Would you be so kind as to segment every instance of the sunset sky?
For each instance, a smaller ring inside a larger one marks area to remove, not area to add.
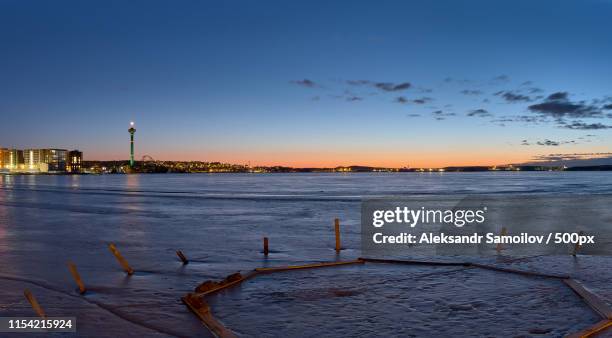
[[[406,166],[487,165],[524,162],[554,154],[612,153],[612,23],[612,0],[564,1],[300,1],[40,1],[0,0],[0,147],[39,147],[79,148],[87,159],[127,159],[129,155],[129,121],[136,121],[136,158],[149,155],[156,159],[218,161],[256,165],[327,166],[347,165]]]

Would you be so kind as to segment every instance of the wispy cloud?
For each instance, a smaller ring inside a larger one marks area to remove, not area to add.
[[[506,102],[513,103],[524,102],[528,102],[532,101],[532,98],[526,95],[521,94],[517,92],[509,91],[499,91],[494,94],[496,96],[502,97]]]
[[[459,92],[462,94],[467,95],[479,95],[483,94],[483,91],[479,90],[467,89],[465,89]]]
[[[410,101],[410,100],[403,96],[402,96],[395,98],[395,102],[403,104],[409,103]]]
[[[602,152],[600,153],[561,153],[538,155],[533,157],[531,162],[526,163],[524,164],[541,165],[566,165],[570,166],[593,165],[612,165],[612,153],[608,152]]]
[[[510,81],[510,77],[508,75],[503,74],[496,76],[490,81],[495,84],[506,83]]]
[[[569,98],[569,94],[566,92],[555,92],[557,93],[550,94],[543,102],[529,106],[528,109],[533,112],[546,116],[557,118],[594,118],[603,117],[601,110],[596,106],[587,104],[583,101],[577,102],[572,102]]]
[[[367,80],[347,80],[346,83],[350,85],[356,86],[361,85],[366,85],[371,83],[371,81]]]
[[[481,109],[476,109],[471,111],[467,113],[467,116],[474,117],[489,117],[493,116],[490,112],[485,109],[479,108]]]
[[[454,116],[457,114],[450,112],[445,112],[441,110],[437,110],[437,111],[432,112],[432,114],[436,120],[445,120],[447,117]]]
[[[576,144],[577,142],[573,140],[567,141],[555,141],[547,139],[542,140],[534,142],[530,142],[527,140],[522,140],[522,141],[521,145],[528,146],[534,145],[541,146],[558,146],[568,144]]]
[[[403,91],[411,88],[412,84],[409,82],[394,83],[392,82],[378,82],[367,80],[347,80],[346,83],[353,86],[359,86],[368,85],[383,91],[386,92],[394,92]]]
[[[301,86],[311,88],[319,87],[319,85],[313,81],[308,79],[304,79],[300,80],[295,80],[290,82],[292,83]]]
[[[424,97],[413,99],[409,99],[403,96],[400,96],[395,99],[395,102],[403,104],[411,103],[418,104],[424,104],[433,101],[434,99],[430,97]]]
[[[408,82],[405,82],[397,84],[392,83],[388,82],[382,82],[378,83],[373,84],[375,87],[384,91],[390,92],[401,91],[409,89],[412,85]]]
[[[578,121],[574,121],[574,122],[568,124],[564,123],[559,124],[563,127],[562,128],[578,130],[595,130],[608,129],[612,129],[612,126],[608,125],[605,125],[601,123],[586,123]]]

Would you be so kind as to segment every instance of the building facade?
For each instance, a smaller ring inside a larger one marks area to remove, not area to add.
[[[0,148],[0,168],[7,172],[40,173],[65,173],[63,172],[77,173],[81,172],[82,152],[77,150],[68,152],[70,151],[63,149],[27,149],[23,150]]]
[[[49,149],[49,157],[48,168],[49,172],[66,172],[66,167],[68,151],[63,149]]]
[[[24,158],[22,150],[14,149],[4,149],[2,151],[3,163],[4,169],[11,170],[20,170],[24,169]]]
[[[0,148],[0,170],[5,169],[5,154],[8,154],[8,149],[6,148]]]
[[[83,154],[82,152],[77,150],[73,150],[68,152],[67,160],[66,171],[70,173],[80,173],[82,170],[82,162]]]
[[[26,149],[23,151],[24,155],[24,159],[25,169],[28,171],[34,172],[38,171],[43,172],[48,172],[48,164],[49,154],[47,149]]]

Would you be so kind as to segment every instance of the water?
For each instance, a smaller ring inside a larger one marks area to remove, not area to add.
[[[220,279],[235,271],[247,271],[257,267],[355,258],[360,256],[360,200],[365,197],[397,195],[408,196],[477,193],[502,194],[612,194],[612,172],[493,172],[485,173],[260,174],[191,174],[76,176],[0,176],[0,316],[33,315],[21,292],[29,287],[49,315],[78,315],[79,334],[90,336],[184,336],[207,335],[207,331],[180,301],[180,297],[206,279]],[[416,335],[451,334],[453,325],[465,334],[482,327],[481,335],[513,336],[541,330],[554,337],[583,328],[599,320],[587,307],[557,282],[473,271],[448,272],[438,267],[402,267],[370,265],[296,274],[271,275],[251,281],[234,290],[210,299],[214,313],[230,328],[242,335],[307,335],[342,336],[388,334]],[[581,256],[579,261],[568,258],[540,258],[514,263],[518,267],[574,274],[597,293],[611,300],[609,259]],[[138,272],[128,279],[106,246],[112,241]],[[75,262],[89,290],[85,297],[77,295],[65,262]],[[343,250],[339,256],[334,252],[333,218],[341,218]],[[264,235],[270,238],[271,254],[266,260],[260,252]],[[192,262],[182,267],[174,252],[181,249]],[[486,324],[509,322],[495,335]],[[499,289],[499,277],[508,288]],[[336,310],[346,305],[347,313]]]

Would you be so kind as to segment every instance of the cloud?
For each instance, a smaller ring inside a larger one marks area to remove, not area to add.
[[[386,92],[394,92],[406,90],[412,87],[410,82],[395,83],[391,82],[376,82],[368,80],[347,80],[346,83],[353,86],[357,86],[370,85],[376,88]]]
[[[499,91],[494,94],[494,95],[499,96],[503,98],[508,102],[512,103],[521,102],[529,102],[532,100],[531,97],[516,92],[508,91]]]
[[[417,90],[420,93],[432,93],[433,91],[433,89],[429,88],[422,87],[418,87]]]
[[[537,124],[551,121],[548,118],[539,116],[519,115],[515,116],[503,116],[497,119],[492,120],[491,122],[495,123],[516,122],[522,123]]]
[[[302,80],[297,80],[291,81],[291,83],[305,87],[312,88],[318,87],[320,86],[313,81],[308,79],[304,79]]]
[[[548,96],[543,102],[529,106],[528,109],[531,111],[539,114],[556,118],[586,118],[603,117],[600,109],[596,106],[587,104],[583,101],[579,102],[573,102],[569,100],[567,92],[557,92]]]
[[[539,93],[543,92],[543,89],[533,86],[534,82],[532,81],[526,81],[520,84],[521,90],[525,90],[527,91],[531,94]],[[530,88],[525,88],[525,87],[529,87]]]
[[[474,117],[489,117],[493,116],[490,112],[484,109],[480,108],[480,109],[473,110],[467,113],[467,116]]]
[[[531,143],[526,140],[522,140],[522,141],[521,145],[528,146],[532,145],[547,146],[558,146],[566,144],[576,144],[576,141],[573,140],[569,141],[555,141],[547,139],[543,139],[545,140],[534,142],[536,143]]]
[[[502,74],[497,76],[492,79],[492,82],[499,83],[505,83],[510,81],[510,79],[508,75]]]
[[[362,97],[354,96],[348,96],[347,98],[346,96],[346,101],[352,102],[361,101],[364,99]]]
[[[409,101],[408,99],[402,96],[395,98],[395,101],[399,103],[404,104],[408,103]]]
[[[526,165],[553,165],[558,166],[562,165],[573,166],[600,165],[612,165],[612,153],[606,152],[604,153],[584,153],[562,154],[551,154],[539,155],[532,158],[532,162],[523,163]]]
[[[408,114],[405,116],[410,117],[418,117],[422,116],[420,114],[412,113],[413,114]]]
[[[612,104],[607,104],[602,107],[604,110],[612,110]]]
[[[433,101],[433,98],[429,97],[420,97],[422,98],[418,98],[411,101],[414,103],[419,104],[424,104]]]
[[[559,142],[546,139],[547,140],[541,141],[539,141],[535,144],[539,145],[544,146],[558,146],[562,143]]]
[[[370,84],[371,82],[367,80],[346,80],[347,84],[356,86],[359,85],[363,85]]]
[[[586,123],[578,121],[575,121],[570,124],[566,124],[562,123],[561,122],[562,128],[577,130],[594,130],[607,129],[611,129],[612,127],[612,126],[608,125],[605,125],[601,123]]]
[[[432,113],[432,114],[436,120],[444,120],[447,118],[445,117],[454,116],[457,114],[453,113],[443,112],[442,110],[438,110],[433,112]]]
[[[529,93],[534,94],[538,93],[542,93],[544,90],[540,88],[534,87],[533,87],[529,89]]]
[[[418,104],[424,104],[433,101],[433,98],[429,97],[423,97],[415,99],[407,99],[407,98],[403,96],[398,96],[394,101],[401,104],[413,103]]]
[[[409,82],[405,82],[397,84],[392,83],[388,82],[379,82],[374,84],[375,87],[384,91],[391,92],[400,91],[408,89],[412,86]]]
[[[471,80],[467,79],[458,79],[450,77],[447,77],[443,79],[443,82],[448,83],[459,83],[466,84],[471,82]]]
[[[459,93],[466,95],[480,95],[484,93],[480,90],[472,90],[466,89],[464,90],[463,90]]]
[[[567,100],[568,98],[568,93],[566,92],[555,92],[557,93],[550,94],[548,98],[546,99],[551,100]]]

